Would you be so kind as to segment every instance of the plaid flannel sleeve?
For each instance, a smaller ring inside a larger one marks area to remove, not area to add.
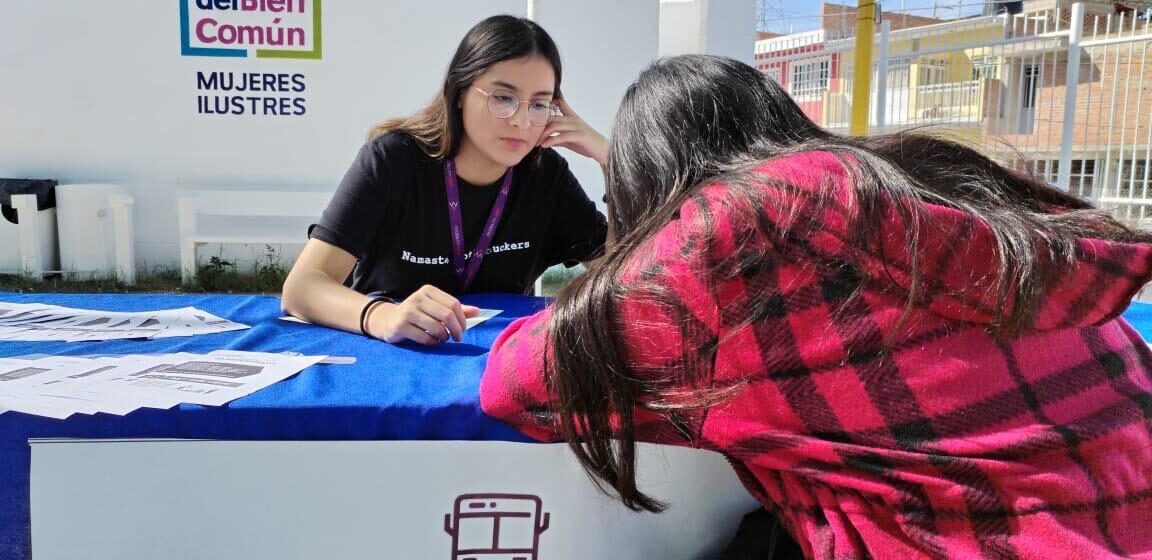
[[[698,355],[700,342],[713,339],[720,316],[708,276],[709,247],[723,251],[733,241],[722,226],[717,238],[704,241],[700,221],[715,221],[708,199],[698,197],[683,205],[680,215],[643,246],[626,266],[620,284],[629,287],[618,301],[614,329],[619,343],[618,348],[631,368],[646,383],[671,395],[689,393],[685,390],[707,381],[711,371],[695,369],[691,380],[675,374],[688,358]],[[481,401],[484,412],[512,424],[531,437],[547,441],[559,439],[555,417],[556,403],[544,380],[545,360],[550,354],[547,327],[551,314],[549,309],[512,323],[493,344],[481,386]],[[683,443],[697,437],[699,424],[690,414],[658,412],[646,402],[639,402],[633,412],[638,438],[646,441]],[[711,364],[696,362],[697,367]]]
[[[555,403],[546,386],[544,378],[547,343],[547,326],[551,312],[547,309],[530,316],[516,320],[494,341],[480,386],[481,407],[486,414],[509,423],[530,437],[543,441],[555,441],[560,439],[558,425],[554,417]]]

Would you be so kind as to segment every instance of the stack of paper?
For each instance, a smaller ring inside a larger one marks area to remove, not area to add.
[[[233,322],[192,307],[168,310],[128,313],[79,309],[43,304],[21,304],[0,302],[0,341],[90,341],[143,338],[161,338],[213,333],[251,328],[247,325]]]
[[[132,355],[109,357],[92,357],[49,356],[34,358],[0,358],[0,413],[9,410],[62,419],[76,413],[93,414],[99,412],[122,415],[142,407],[166,409],[181,403],[221,405],[283,380],[322,360],[326,356],[305,356],[222,350],[203,355],[182,353],[161,355]]]

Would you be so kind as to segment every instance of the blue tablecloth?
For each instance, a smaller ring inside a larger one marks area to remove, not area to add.
[[[30,558],[29,491],[30,449],[26,439],[52,437],[97,438],[201,438],[243,440],[528,440],[509,427],[482,414],[478,396],[480,377],[492,342],[512,320],[542,308],[546,300],[522,296],[480,295],[464,297],[465,302],[485,308],[503,309],[503,313],[465,332],[464,341],[427,348],[415,344],[393,345],[326,328],[280,321],[279,298],[265,296],[116,294],[104,295],[0,293],[0,302],[47,303],[64,306],[115,311],[144,311],[192,306],[253,327],[247,330],[199,336],[153,340],[69,343],[53,342],[0,342],[0,357],[41,353],[62,355],[166,353],[179,351],[201,353],[222,349],[355,356],[355,365],[315,365],[289,379],[221,407],[182,405],[169,410],[142,409],[122,417],[107,414],[77,415],[63,421],[11,412],[0,414],[0,560]]]
[[[143,341],[118,341],[79,343],[0,341],[0,357],[40,353],[66,355],[185,352],[206,352],[222,348],[271,352],[287,351],[357,357],[356,365],[316,365],[285,381],[221,407],[182,405],[169,410],[142,409],[122,417],[104,414],[57,420],[10,412],[0,415],[0,559],[30,559],[29,488],[30,449],[26,439],[52,437],[99,438],[202,438],[244,440],[489,440],[529,441],[509,427],[482,414],[477,392],[488,349],[502,330],[516,317],[530,314],[544,305],[544,299],[502,295],[479,295],[463,298],[472,305],[505,310],[502,314],[466,332],[463,342],[426,348],[415,345],[392,345],[336,330],[279,321],[279,298],[263,296],[105,295],[20,294],[0,293],[0,301],[49,304],[116,311],[143,311],[193,306],[226,318],[251,325],[253,329],[211,335]],[[1152,338],[1152,305],[1135,303],[1123,315],[1147,339]]]

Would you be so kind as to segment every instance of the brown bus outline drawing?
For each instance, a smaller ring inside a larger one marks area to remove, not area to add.
[[[550,513],[542,512],[542,501],[538,496],[529,494],[485,493],[471,493],[458,495],[454,502],[453,513],[444,515],[444,531],[452,536],[452,560],[538,560],[540,535],[550,527]],[[460,521],[469,519],[492,520],[492,529],[489,548],[461,548],[460,535]],[[531,546],[517,547],[501,547],[501,521],[507,518],[529,518],[531,530]]]

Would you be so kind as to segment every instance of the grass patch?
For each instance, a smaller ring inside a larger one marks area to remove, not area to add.
[[[270,246],[266,246],[266,252],[249,266],[240,265],[236,262],[213,256],[205,263],[199,265],[195,281],[183,283],[179,267],[172,265],[151,266],[143,265],[137,273],[136,284],[130,285],[113,275],[77,278],[75,274],[64,275],[58,274],[46,276],[42,281],[27,275],[0,274],[0,291],[24,293],[233,293],[278,295],[288,272],[281,263],[278,253]]]
[[[47,276],[41,282],[27,275],[0,274],[0,291],[23,293],[234,293],[279,295],[288,270],[284,268],[277,252],[268,245],[265,251],[254,263],[246,265],[214,255],[198,267],[196,279],[190,283],[183,283],[179,268],[173,265],[141,266],[134,285],[129,285],[113,276],[84,278],[66,278],[61,274]],[[584,272],[584,267],[579,265],[572,268],[559,266],[548,269],[542,276],[542,290],[544,296],[553,296],[573,279]]]
[[[27,293],[124,293],[139,292],[143,293],[170,292],[180,292],[181,283],[179,270],[173,266],[160,266],[138,272],[135,285],[128,285],[115,276],[94,276],[87,278],[65,278],[62,274],[48,275],[42,281],[26,275],[0,274],[0,291]]]
[[[194,283],[181,286],[185,292],[237,293],[279,294],[288,272],[282,264],[278,253],[270,246],[266,246],[265,253],[247,269],[239,268],[236,262],[223,259],[218,256],[211,257],[208,262],[200,265]]]

